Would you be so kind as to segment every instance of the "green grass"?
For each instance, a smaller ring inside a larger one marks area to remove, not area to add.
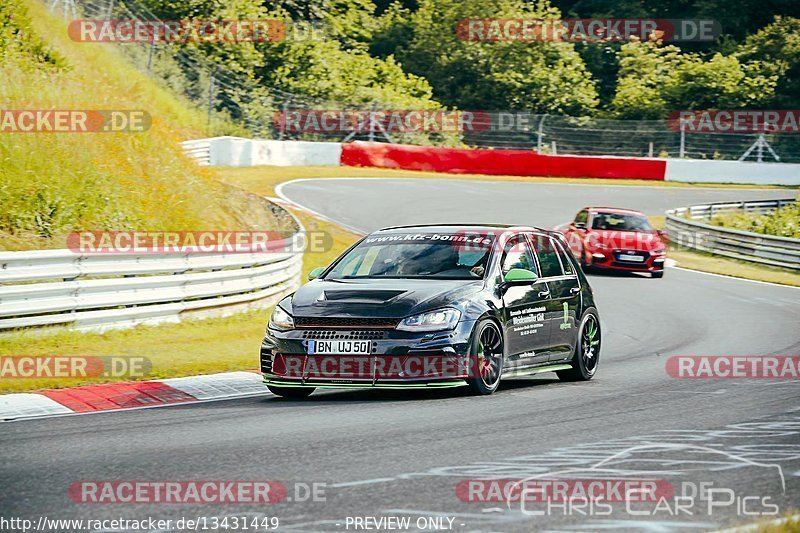
[[[136,133],[0,133],[0,251],[66,247],[66,234],[79,230],[187,230],[273,228],[276,222],[270,213],[222,185],[213,170],[200,168],[183,154],[179,141],[206,136],[204,114],[160,87],[136,69],[112,46],[69,41],[63,20],[51,17],[39,0],[12,4],[11,24],[24,18],[23,5],[29,9],[30,31],[44,40],[51,53],[61,58],[65,68],[37,64],[30,56],[0,42],[0,66],[3,78],[1,91],[4,109],[145,110],[153,117],[149,131]]]
[[[739,278],[800,287],[800,273],[792,270],[756,264],[716,255],[690,250],[671,247],[666,255],[677,262],[678,267]]]
[[[0,335],[0,354],[8,356],[45,356],[49,355],[92,356],[135,356],[148,358],[152,365],[151,374],[142,379],[151,379],[229,371],[258,369],[259,363],[259,347],[271,310],[257,310],[228,317],[202,320],[187,320],[179,324],[169,324],[154,326],[141,326],[126,330],[116,330],[103,333],[84,333],[64,330],[52,331],[32,330]],[[108,379],[40,378],[22,379],[0,378],[0,392],[5,393],[43,389],[69,387],[117,380]]]

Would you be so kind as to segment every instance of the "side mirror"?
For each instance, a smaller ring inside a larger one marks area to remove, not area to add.
[[[669,242],[669,237],[666,231],[664,230],[657,230],[657,233],[658,235],[663,241],[668,242]]]
[[[584,222],[573,222],[573,226],[577,229],[586,229],[586,223]]]
[[[318,267],[309,272],[308,279],[310,281],[311,281],[318,278],[324,271],[326,267]]]
[[[517,284],[532,283],[538,279],[538,276],[530,270],[518,268],[512,268],[504,275],[504,284]]]

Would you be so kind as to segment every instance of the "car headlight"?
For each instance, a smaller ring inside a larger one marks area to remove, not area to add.
[[[278,330],[288,330],[294,328],[294,321],[291,315],[290,315],[280,307],[276,306],[273,311],[268,326]]]
[[[652,253],[654,255],[664,255],[665,253],[665,249],[656,249],[658,250],[653,250]]]
[[[457,309],[449,308],[444,308],[408,317],[404,319],[397,325],[396,329],[408,331],[434,331],[452,329],[456,326],[460,318],[461,314]]]

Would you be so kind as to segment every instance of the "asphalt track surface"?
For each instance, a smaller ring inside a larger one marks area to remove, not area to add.
[[[601,315],[603,346],[598,376],[588,383],[562,383],[551,374],[505,382],[493,396],[476,398],[461,390],[320,392],[303,401],[289,401],[269,396],[195,405],[0,423],[0,508],[3,517],[96,518],[278,516],[281,531],[355,531],[355,517],[410,517],[413,532],[419,518],[438,518],[453,531],[609,530],[704,531],[757,520],[757,515],[800,508],[800,382],[796,380],[690,380],[669,378],[664,368],[670,355],[800,355],[800,290],[672,269],[659,281],[636,275],[590,275]],[[412,180],[317,180],[289,183],[281,191],[287,198],[365,232],[389,224],[455,221],[499,222],[553,225],[567,221],[581,206],[601,203],[637,208],[654,215],[666,208],[714,200],[789,197],[794,191],[684,189]],[[702,494],[677,511],[672,498],[661,505],[610,503],[612,509],[530,503],[462,502],[455,490],[459,482],[490,477],[516,479],[535,477],[542,479],[656,479],[670,482],[676,496],[689,496],[702,482],[719,492]],[[276,479],[288,487],[291,500],[275,505],[222,505],[76,504],[66,495],[68,486],[78,480],[251,480]],[[294,491],[310,483],[324,483],[324,497],[300,502]]]

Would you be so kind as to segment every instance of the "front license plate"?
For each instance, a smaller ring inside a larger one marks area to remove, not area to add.
[[[354,340],[310,340],[308,347],[308,351],[309,355],[328,354],[368,355],[372,354],[372,341]]]
[[[619,254],[618,259],[621,261],[636,262],[642,262],[644,261],[644,257],[640,256],[623,254]]]

